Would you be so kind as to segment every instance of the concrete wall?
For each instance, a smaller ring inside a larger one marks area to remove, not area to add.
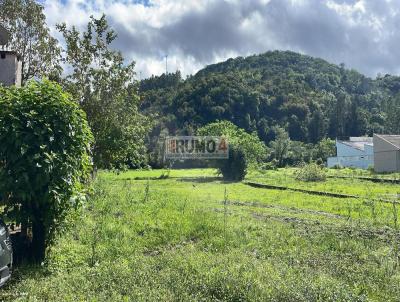
[[[331,168],[337,165],[343,167],[353,167],[362,169],[366,169],[370,166],[374,166],[373,147],[374,146],[364,145],[364,150],[359,149],[348,145],[339,141],[336,141],[337,157],[329,157],[327,160],[327,167]],[[357,138],[361,141],[366,141],[359,138]]]
[[[374,135],[374,170],[377,172],[400,172],[400,150],[394,145],[377,135]]]
[[[380,173],[385,172],[400,172],[400,152],[398,149],[397,151],[377,152],[375,153],[374,158],[374,169],[375,171]]]
[[[363,169],[368,169],[369,166],[374,166],[374,157],[371,155],[365,155],[363,156],[350,156],[332,157],[328,157],[327,162],[327,167],[330,168],[334,167],[336,165],[343,167],[353,167]]]
[[[365,145],[365,154],[370,155],[372,155],[373,157],[374,153],[374,146],[372,145]]]
[[[0,51],[0,84],[3,84],[5,86],[13,86],[11,85],[21,86],[21,79],[22,63],[17,57],[16,53],[8,51]]]
[[[374,135],[373,140],[373,146],[368,145],[364,145],[364,150],[357,149],[338,141],[336,143],[338,157],[329,157],[327,161],[327,166],[330,167],[337,165],[344,167],[355,167],[363,169],[366,169],[370,166],[374,166],[375,172],[400,172],[400,148],[398,147],[400,139],[400,136],[380,135]]]

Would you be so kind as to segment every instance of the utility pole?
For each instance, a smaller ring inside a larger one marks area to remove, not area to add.
[[[168,55],[166,55],[165,58],[166,72],[165,74],[167,75],[168,73]]]

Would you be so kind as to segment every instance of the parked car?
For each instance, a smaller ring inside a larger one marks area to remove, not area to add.
[[[12,246],[9,231],[6,224],[0,218],[0,287],[4,285],[11,276],[12,265],[13,261],[13,257]]]

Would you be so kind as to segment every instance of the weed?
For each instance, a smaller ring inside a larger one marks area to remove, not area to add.
[[[224,248],[226,251],[227,239],[227,225],[228,207],[228,196],[226,187],[225,186],[224,195],[224,229]]]
[[[145,188],[144,193],[143,203],[145,203],[149,200],[150,190],[150,182],[151,181],[147,180]]]
[[[393,249],[395,262],[394,265],[394,269],[396,269],[399,267],[400,253],[399,249],[400,249],[399,231],[398,222],[398,211],[397,209],[398,199],[399,194],[396,194],[396,198],[394,198],[392,203],[393,217],[394,229],[395,229],[393,241]]]
[[[301,166],[296,172],[295,176],[296,180],[304,181],[309,182],[325,181],[326,179],[326,173],[325,168],[320,165],[316,163],[309,163],[311,164],[306,164]]]
[[[398,301],[399,283],[399,226],[397,204],[378,202],[380,194],[395,194],[399,187],[392,184],[366,182],[362,180],[329,178],[324,182],[304,182],[295,180],[296,169],[250,171],[248,180],[303,189],[364,196],[360,199],[350,198],[346,199],[279,190],[268,190],[247,186],[242,183],[223,183],[213,176],[216,171],[210,169],[170,170],[170,178],[158,179],[161,170],[123,172],[118,175],[100,170],[93,193],[81,215],[74,216],[74,227],[65,231],[52,250],[44,267],[38,268],[23,266],[18,268],[18,280],[13,281],[0,291],[0,300],[11,301],[163,301],[386,301]],[[360,172],[343,169],[327,172],[349,176]],[[208,176],[210,181],[201,181]]]

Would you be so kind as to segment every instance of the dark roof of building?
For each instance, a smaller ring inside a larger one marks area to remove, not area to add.
[[[4,55],[2,54],[8,55],[6,54],[11,55],[15,55],[17,58],[19,62],[21,59],[20,53],[19,55],[17,52],[8,50],[0,50],[0,55]]]

